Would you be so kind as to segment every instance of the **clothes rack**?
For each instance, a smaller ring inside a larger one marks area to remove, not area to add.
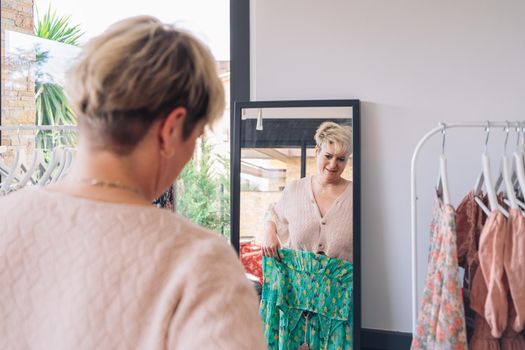
[[[0,143],[0,183],[2,184],[0,190],[0,196],[4,195],[15,189],[19,189],[29,182],[36,183],[32,176],[33,172],[39,167],[43,172],[48,165],[49,174],[56,169],[55,175],[61,176],[65,169],[66,163],[69,165],[73,156],[69,149],[61,150],[60,152],[53,150],[52,162],[46,163],[44,154],[36,149],[37,138],[39,133],[47,131],[61,135],[64,132],[73,136],[77,129],[77,125],[32,125],[12,124],[10,125],[0,125],[0,139],[9,141],[5,144]],[[20,159],[20,149],[26,149],[26,153],[30,148],[33,153],[31,166]],[[9,146],[16,150],[9,154],[15,159],[8,168],[1,161]],[[18,144],[13,144],[9,140],[18,139]],[[25,142],[34,138],[35,144]],[[52,147],[55,147],[55,141],[53,136]],[[17,184],[13,186],[12,181],[16,179]],[[46,145],[46,139],[40,141],[45,143],[39,146]],[[54,157],[60,157],[60,162]],[[15,175],[21,171],[22,174]],[[60,163],[60,168],[56,166]]]
[[[412,265],[412,269],[411,273],[412,279],[412,331],[415,332],[417,320],[417,312],[418,308],[417,301],[417,244],[417,226],[418,222],[417,217],[418,213],[417,208],[417,182],[416,165],[419,153],[424,144],[433,136],[442,133],[444,129],[446,130],[454,128],[508,128],[509,126],[516,127],[516,122],[505,122],[481,121],[479,122],[472,122],[445,124],[443,123],[426,133],[419,141],[413,153],[411,163],[411,247],[412,257],[411,261]],[[519,122],[517,127],[520,127]]]
[[[47,131],[75,131],[78,127],[75,125],[0,125],[0,131],[19,131],[26,130]]]
[[[2,132],[8,131],[10,132],[31,131],[57,131],[76,132],[78,129],[77,125],[10,125],[0,125],[0,139]],[[174,193],[175,189],[172,185],[164,194],[153,202],[156,205],[163,208],[168,208],[175,212],[175,195]],[[1,174],[0,177],[1,180]]]

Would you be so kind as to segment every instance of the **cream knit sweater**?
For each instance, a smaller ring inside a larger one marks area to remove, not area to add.
[[[246,279],[234,251],[223,238],[165,210],[134,205],[117,204],[90,200],[41,189],[22,190],[0,199],[0,349],[266,349],[258,312],[258,300],[252,287]]]
[[[353,262],[353,183],[348,184],[345,190],[332,205],[322,218],[313,194],[312,185],[312,177],[305,177],[287,185],[281,197],[278,202],[270,206],[268,219],[276,224],[278,235],[284,247],[299,250],[304,250],[316,252],[322,251],[329,257],[342,259]]]

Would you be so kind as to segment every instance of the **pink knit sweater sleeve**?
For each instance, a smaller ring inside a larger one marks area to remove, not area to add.
[[[191,258],[185,261],[189,268],[182,268],[189,273],[183,277],[186,281],[183,286],[182,296],[176,306],[168,334],[168,346],[172,349],[226,349],[230,350],[243,349],[266,349],[262,325],[258,312],[259,303],[253,287],[247,280],[238,259],[233,250],[226,243],[215,239],[202,242],[194,250]]]

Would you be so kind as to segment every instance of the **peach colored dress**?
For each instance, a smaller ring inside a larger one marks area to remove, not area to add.
[[[254,290],[247,280],[236,255],[225,239],[168,211],[154,207],[110,203],[84,199],[39,188],[22,190],[0,199],[0,349],[191,349],[266,349],[261,320],[258,314],[258,300]]]
[[[472,281],[470,285],[471,289],[469,293],[470,297],[470,309],[475,310],[474,331],[469,343],[469,349],[482,350],[521,350],[525,349],[525,339],[522,334],[517,333],[511,328],[510,323],[514,318],[516,314],[512,304],[508,302],[508,321],[505,329],[502,334],[501,338],[494,337],[491,333],[491,328],[485,318],[485,303],[487,299],[488,292],[486,283],[483,276],[482,270],[477,268],[478,262],[477,252],[472,264],[475,268]],[[484,217],[483,212],[472,199],[475,197],[471,194],[464,199],[477,207],[471,207],[471,213],[478,212],[478,220],[469,220],[472,222],[477,221],[477,228],[481,222],[479,217]],[[508,291],[508,286],[505,273],[503,276],[503,286]],[[472,241],[471,251],[476,247],[478,243],[475,238]],[[507,299],[511,297],[508,293]]]
[[[509,229],[506,240],[504,266],[508,279],[511,297],[512,302],[516,312],[511,322],[515,332],[522,332],[525,322],[525,218],[519,209],[510,209],[509,225]]]
[[[495,338],[500,338],[507,325],[508,315],[508,305],[507,294],[508,290],[504,283],[504,255],[506,235],[508,230],[507,221],[503,214],[498,210],[494,210],[488,217],[480,237],[479,252],[480,267],[487,287],[487,295],[484,307],[484,315],[491,329],[491,333]]]

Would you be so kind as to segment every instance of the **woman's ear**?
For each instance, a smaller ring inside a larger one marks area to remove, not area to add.
[[[318,145],[316,145],[315,148],[315,157],[317,157],[320,151],[320,149]]]
[[[175,107],[161,123],[159,129],[159,142],[161,155],[167,158],[172,158],[179,143],[183,141],[183,127],[187,114],[187,110],[183,107]]]

